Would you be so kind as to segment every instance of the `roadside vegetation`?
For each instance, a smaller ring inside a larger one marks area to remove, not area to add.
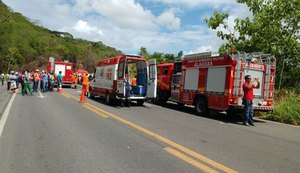
[[[274,104],[275,110],[273,113],[274,114],[259,113],[255,115],[259,117],[260,118],[261,118],[275,121],[294,125],[300,125],[300,93],[299,91],[291,90],[280,90],[275,93],[276,98],[275,96]]]

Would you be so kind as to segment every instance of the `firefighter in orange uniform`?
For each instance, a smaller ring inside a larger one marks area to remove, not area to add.
[[[78,77],[76,73],[75,72],[72,76],[72,81],[74,89],[78,88],[77,87]]]
[[[134,86],[138,85],[137,84],[137,81],[136,76],[134,76],[131,81],[131,85]]]
[[[87,92],[89,92],[89,83],[88,74],[84,74],[86,75],[82,76],[82,91],[83,89],[86,96]]]

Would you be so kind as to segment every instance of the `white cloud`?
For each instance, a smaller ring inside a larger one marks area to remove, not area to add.
[[[232,4],[237,2],[234,0],[151,0],[154,2],[161,2],[167,4],[185,5],[186,6],[192,8],[193,8],[201,6],[208,6],[216,8],[221,6],[225,4]]]
[[[172,29],[176,29],[175,30],[180,28],[181,22],[180,18],[176,17],[175,14],[176,11],[178,11],[174,9],[170,9],[164,12],[159,16],[158,16],[157,20],[160,25],[172,30]]]
[[[99,14],[108,20],[115,23],[118,27],[122,28],[143,29],[156,29],[157,27],[154,21],[155,21],[155,17],[150,10],[146,10],[138,3],[137,3],[133,0],[109,0],[111,1],[103,0],[99,0],[92,3],[93,11]]]
[[[198,48],[194,50],[190,50],[187,54],[193,54],[197,53],[210,52],[213,50],[212,46],[202,46],[198,47]]]
[[[93,32],[97,31],[97,27],[91,27],[86,21],[80,20],[73,26],[73,29],[77,30],[76,31],[88,34],[92,32]]]
[[[185,52],[197,52],[211,48],[213,51],[217,51],[218,47],[225,42],[216,37],[216,31],[210,29],[205,26],[192,25],[188,27],[181,17],[187,13],[190,8],[199,9],[207,8],[208,9],[216,8],[228,11],[231,16],[239,16],[248,15],[245,11],[246,8],[240,6],[233,0],[226,1],[220,0],[149,0],[147,1],[163,2],[163,4],[159,4],[163,12],[151,11],[149,7],[141,5],[140,0],[72,0],[72,4],[67,0],[25,0],[1,0],[11,7],[14,11],[19,12],[33,20],[39,20],[44,27],[54,30],[69,32],[76,38],[81,38],[93,41],[101,41],[105,44],[120,50],[126,53],[137,53],[142,46],[147,48],[149,52],[157,51],[167,53],[177,53],[181,50]],[[203,13],[199,13],[198,18],[202,17]],[[207,16],[212,15],[207,13]],[[180,8],[173,8],[177,6]]]

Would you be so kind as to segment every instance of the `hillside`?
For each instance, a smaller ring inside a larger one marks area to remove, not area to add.
[[[20,69],[19,70],[27,69],[32,70],[38,68],[46,69],[46,63],[50,56],[63,60],[68,60],[74,63],[75,69],[82,67],[92,72],[94,68],[94,65],[97,61],[106,57],[122,54],[122,52],[117,50],[116,49],[105,45],[101,42],[93,42],[81,39],[74,39],[70,33],[59,32],[50,30],[41,26],[18,13],[12,11],[0,0],[0,24],[1,22],[0,31],[0,71],[6,72],[10,70]]]

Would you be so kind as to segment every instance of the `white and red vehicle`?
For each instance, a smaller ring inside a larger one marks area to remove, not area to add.
[[[57,84],[57,76],[59,73],[60,70],[62,73],[63,78],[62,79],[62,86],[66,86],[70,87],[72,84],[73,65],[73,64],[68,61],[54,61],[56,60],[52,57],[50,57],[48,62],[47,69],[48,72],[53,74],[55,78],[54,77],[54,82],[56,86]]]
[[[128,74],[129,78],[129,82],[131,77],[136,76],[136,85],[131,87],[131,94],[130,99],[133,101],[137,101],[137,105],[142,105],[146,99],[156,97],[157,78],[156,69],[156,65],[155,60],[150,60],[149,62],[145,59],[139,56],[126,55],[122,55],[111,58],[105,59],[100,61],[96,64],[96,68],[94,74],[94,78],[90,82],[88,97],[100,96],[105,98],[107,104],[111,104],[117,100],[121,100],[125,98],[125,89],[124,82],[125,74]]]
[[[253,99],[254,110],[265,111],[272,111],[273,109],[272,105],[275,77],[275,58],[265,54],[252,54],[252,55],[256,61],[249,62],[249,56],[237,54],[233,55],[212,56],[211,54],[204,53],[200,54],[187,55],[181,62],[157,64],[158,74],[158,96],[156,100],[159,103],[169,100],[176,102],[181,105],[193,105],[198,114],[208,114],[208,109],[213,109],[232,113],[243,109],[242,100],[243,94],[242,83],[243,85],[245,75],[250,75],[254,78],[259,78],[261,82],[261,87],[258,89],[254,89],[254,101]]]

